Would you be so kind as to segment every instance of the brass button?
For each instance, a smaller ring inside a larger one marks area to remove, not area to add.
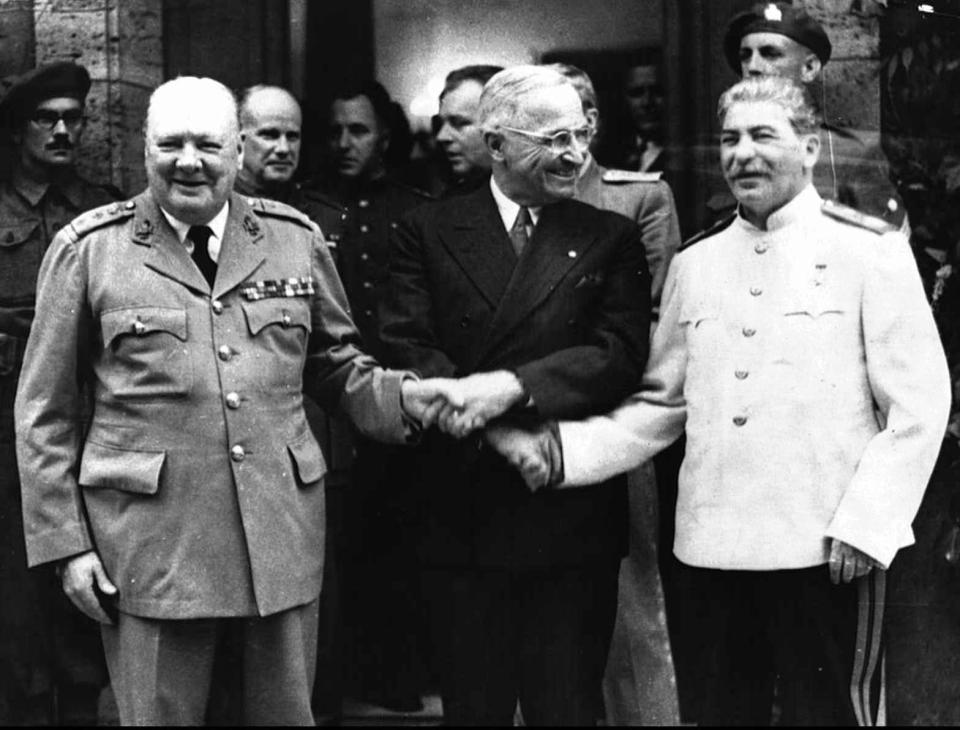
[[[743,336],[748,337],[752,337],[756,334],[756,330],[752,328],[744,327],[742,331]]]
[[[229,392],[225,397],[225,401],[228,408],[233,409],[238,409],[241,403],[241,399],[238,393],[234,392]]]
[[[231,347],[224,345],[219,347],[217,352],[219,359],[223,361],[229,361],[231,358],[233,353]]]
[[[243,447],[239,445],[234,445],[230,451],[230,456],[231,460],[238,463],[243,461],[246,455],[245,451]]]
[[[368,225],[364,224],[362,224],[359,228],[360,232],[363,233],[368,233],[370,229]]]
[[[369,281],[364,281],[362,285],[364,289],[368,289],[368,290],[373,288],[373,284]]]
[[[291,317],[288,311],[284,311],[282,315],[281,321],[283,326],[288,327],[291,323]]]
[[[369,318],[373,316],[373,314],[372,310],[368,309],[366,310],[364,310],[364,315]]]
[[[340,217],[341,221],[346,221],[348,218],[348,214],[346,213],[342,213]]]
[[[567,253],[567,256],[572,259],[577,257],[577,251],[573,250],[569,250]]]
[[[744,425],[747,421],[747,417],[743,416],[737,416],[733,418],[734,425],[740,427]]]
[[[769,246],[764,243],[759,243],[755,245],[754,249],[757,254],[762,254],[768,251]]]
[[[218,300],[213,300],[211,303],[211,307],[213,312],[218,315],[222,313],[224,309],[224,306],[222,302]]]
[[[740,380],[745,380],[748,376],[748,371],[742,370],[739,370],[735,371],[735,377]]]
[[[753,296],[760,296],[762,293],[762,289],[759,287],[751,287],[750,290],[750,294]]]
[[[358,206],[361,208],[365,208],[369,206],[369,200],[365,199],[362,199],[358,201]]]
[[[364,252],[362,252],[360,258],[362,261],[366,261],[370,258],[368,253]]]
[[[142,335],[146,330],[146,326],[140,320],[136,320],[133,324],[132,328],[134,333],[138,335]]]

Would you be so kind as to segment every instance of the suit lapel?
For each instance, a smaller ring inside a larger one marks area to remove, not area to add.
[[[517,260],[496,205],[488,186],[484,186],[479,190],[464,197],[459,209],[463,213],[457,220],[449,221],[439,232],[442,243],[491,306],[496,307],[501,299],[517,264]]]
[[[247,279],[265,260],[265,253],[262,246],[257,245],[262,241],[264,234],[259,219],[251,209],[242,196],[234,194],[230,200],[230,206],[219,257],[217,274],[213,285],[213,296],[219,297]]]
[[[503,339],[527,317],[550,293],[595,241],[595,233],[584,227],[577,214],[578,206],[569,200],[544,207],[530,242],[518,261],[505,292],[491,321],[481,351],[481,356]]]
[[[196,291],[204,293],[209,292],[208,284],[192,260],[185,247],[167,221],[151,194],[147,190],[137,198],[132,237],[133,242],[150,248],[145,264],[149,268]]]

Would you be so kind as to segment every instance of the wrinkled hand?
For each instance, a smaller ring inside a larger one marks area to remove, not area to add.
[[[556,467],[551,452],[552,433],[546,425],[533,431],[506,425],[494,425],[485,429],[484,434],[487,443],[519,471],[531,492],[535,492],[539,489],[550,484]]]
[[[463,406],[459,408],[449,405],[441,409],[437,422],[443,431],[457,438],[462,438],[473,431],[483,427],[491,420],[503,414],[524,396],[524,389],[518,378],[510,371],[501,370],[467,376],[457,381],[457,386],[463,400]]]
[[[61,578],[63,590],[74,605],[87,616],[101,623],[109,625],[113,623],[102,608],[93,588],[95,581],[103,593],[112,596],[117,593],[117,588],[108,578],[99,556],[92,550],[69,559],[62,565]]]
[[[867,574],[875,567],[882,567],[877,561],[854,547],[834,538],[831,542],[831,547],[829,561],[829,569],[831,581],[835,584],[842,582],[849,583],[854,579]]]
[[[418,380],[410,378],[403,380],[401,387],[401,404],[404,411],[408,416],[419,422],[422,428],[428,428],[436,422],[438,416],[443,408],[456,409],[463,408],[464,402],[456,381],[451,379],[437,378]]]

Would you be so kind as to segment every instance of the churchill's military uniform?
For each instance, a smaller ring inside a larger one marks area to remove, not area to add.
[[[316,226],[301,213],[283,204],[231,195],[214,285],[208,284],[148,191],[126,203],[100,208],[80,217],[56,237],[41,267],[34,329],[28,342],[16,408],[28,560],[32,566],[57,561],[95,548],[119,592],[119,624],[103,633],[121,716],[144,722],[196,721],[206,699],[205,675],[222,618],[245,617],[244,698],[271,697],[243,713],[254,722],[312,723],[305,680],[310,682],[324,550],[324,457],[305,420],[304,392],[329,408],[341,407],[364,433],[401,443],[406,433],[400,402],[401,373],[384,371],[356,347],[359,343],[334,266]],[[92,392],[92,415],[87,428],[79,419],[84,385]],[[185,665],[181,648],[186,640],[198,660]],[[143,670],[154,678],[145,688]]]
[[[0,184],[0,598],[0,724],[47,722],[54,690],[58,695],[60,716],[52,721],[92,721],[98,689],[106,680],[99,638],[96,628],[67,601],[52,570],[27,571],[18,471],[14,443],[14,401],[26,341],[32,325],[37,276],[44,253],[56,232],[81,213],[120,198],[119,190],[87,182],[69,170],[62,171],[57,180],[42,181],[25,175],[19,162]],[[0,107],[0,123],[17,129],[38,100],[56,96],[82,97],[90,83],[85,70],[72,64],[56,64],[34,70],[12,86]]]

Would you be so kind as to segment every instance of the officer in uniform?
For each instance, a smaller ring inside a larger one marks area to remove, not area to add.
[[[290,91],[278,86],[256,85],[243,90],[238,101],[241,140],[244,146],[243,164],[234,183],[234,191],[246,196],[267,198],[293,206],[319,226],[330,251],[335,256],[342,237],[343,222],[347,209],[328,196],[294,179],[299,165],[302,140],[302,109]],[[314,712],[325,720],[335,718],[340,712],[342,658],[342,638],[338,623],[340,599],[338,592],[339,554],[342,550],[342,491],[348,483],[353,456],[353,440],[349,423],[339,414],[322,412],[312,399],[306,398],[304,404],[308,420],[325,456],[328,471],[324,483],[327,494],[328,523],[324,569],[324,589],[321,595],[317,675],[314,691]]]
[[[96,699],[105,676],[99,641],[92,626],[65,600],[50,570],[27,571],[24,553],[19,481],[15,454],[13,405],[24,349],[33,318],[37,273],[43,256],[55,233],[82,212],[120,198],[119,192],[110,187],[91,184],[77,175],[76,164],[84,122],[84,104],[92,81],[84,67],[71,63],[43,65],[14,81],[0,104],[0,125],[12,146],[12,168],[0,185],[0,607],[0,723],[94,722],[96,715]]]
[[[940,448],[950,406],[950,386],[943,352],[907,240],[890,224],[820,197],[811,181],[820,146],[818,119],[799,88],[789,80],[773,77],[744,80],[726,91],[720,101],[721,167],[739,206],[736,218],[677,253],[668,276],[658,325],[641,389],[608,415],[548,430],[508,449],[512,462],[525,468],[530,486],[541,487],[548,472],[567,486],[592,484],[642,463],[686,431],[687,448],[680,474],[674,553],[685,568],[686,597],[696,614],[698,724],[723,726],[771,724],[776,695],[781,726],[873,725],[881,719],[885,575],[899,550],[913,543],[912,524]]]
[[[412,545],[416,520],[405,492],[397,486],[409,472],[408,455],[400,450],[357,437],[352,468],[352,487],[343,497],[344,523],[343,529],[344,553],[341,594],[344,598],[343,613],[350,616],[350,626],[340,627],[349,634],[348,682],[361,697],[393,710],[419,710],[423,685],[423,634],[418,584]],[[388,238],[403,214],[429,200],[430,196],[395,180],[386,168],[385,155],[390,142],[391,99],[381,84],[368,80],[338,91],[330,107],[329,149],[334,165],[331,175],[319,184],[320,189],[347,209],[323,232],[335,245],[335,262],[366,349],[377,358],[383,358],[379,332],[379,307],[388,278]]]
[[[621,565],[617,614],[603,687],[607,722],[616,725],[653,724],[672,725],[679,721],[675,681],[658,560],[657,529],[658,502],[653,464],[646,464],[631,473],[628,483],[630,522],[629,551]],[[651,310],[656,315],[668,266],[680,245],[679,225],[671,189],[658,172],[641,172],[604,168],[588,150],[577,181],[575,198],[601,209],[616,212],[636,222],[640,227],[651,277]],[[598,131],[601,121],[595,89],[588,75],[576,66],[558,63],[551,65],[570,80],[578,91],[588,123]]]
[[[241,657],[230,673],[240,684],[237,701],[244,724],[314,725],[310,704],[324,545],[324,457],[304,418],[303,391],[330,407],[342,409],[363,432],[402,444],[411,434],[410,420],[431,423],[429,407],[441,390],[404,373],[384,370],[362,351],[331,259],[316,225],[292,207],[262,199],[250,200],[231,193],[242,153],[235,102],[229,90],[214,80],[182,77],[160,86],[151,97],[145,130],[145,158],[149,189],[129,202],[98,208],[78,218],[56,236],[40,269],[36,320],[28,342],[16,405],[18,453],[23,490],[27,555],[30,565],[59,564],[64,591],[85,614],[99,621],[121,724],[202,724],[215,664],[230,647]],[[81,419],[88,384],[93,404],[88,424]]]
[[[823,83],[822,71],[831,57],[832,45],[824,28],[801,7],[795,7],[786,2],[756,4],[751,10],[734,16],[729,23],[723,39],[724,55],[731,68],[743,77],[770,75],[786,76],[811,90]],[[826,118],[821,130],[824,142],[821,160],[814,172],[814,184],[821,196],[839,202],[899,227],[905,224],[906,210],[890,178],[888,165],[878,141],[868,142],[862,132],[850,128],[841,121]],[[735,202],[726,194],[713,197],[708,205],[716,212],[732,210]],[[811,93],[811,98],[819,98],[819,94]]]

